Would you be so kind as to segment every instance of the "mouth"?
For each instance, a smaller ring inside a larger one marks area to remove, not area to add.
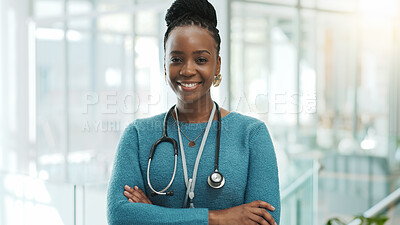
[[[192,90],[196,88],[200,83],[201,85],[201,82],[177,82],[180,87],[182,87],[182,89],[187,90]]]

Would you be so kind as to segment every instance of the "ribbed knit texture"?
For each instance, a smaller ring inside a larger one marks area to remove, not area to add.
[[[118,146],[107,196],[108,204],[107,214],[109,224],[158,224],[208,224],[208,210],[215,210],[228,208],[257,200],[263,200],[274,206],[276,210],[270,213],[278,224],[280,219],[280,200],[277,164],[273,145],[266,126],[262,121],[232,111],[222,119],[221,144],[219,162],[219,170],[224,176],[226,180],[225,186],[220,189],[212,189],[207,182],[207,177],[213,172],[217,131],[217,121],[213,121],[199,166],[195,188],[194,209],[181,209],[186,191],[183,173],[180,150],[179,151],[176,177],[169,191],[174,191],[174,196],[150,196],[151,192],[147,184],[146,174],[149,154],[152,144],[162,136],[163,121],[165,113],[149,118],[136,120],[125,129]],[[174,158],[172,145],[168,143],[162,143],[157,149],[153,158],[150,171],[151,185],[158,191],[166,187],[173,173]],[[130,203],[123,194],[124,185],[137,186],[145,192],[154,205],[138,203]],[[192,177],[193,168],[197,154],[203,135],[196,140],[196,146],[192,148],[188,147],[188,141],[183,135],[184,146],[189,178]],[[180,123],[182,131],[193,140],[205,129],[206,123]],[[168,135],[178,141],[178,130],[173,118],[169,116],[168,125]]]

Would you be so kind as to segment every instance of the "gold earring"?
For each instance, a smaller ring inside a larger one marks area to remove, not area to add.
[[[213,86],[216,87],[218,87],[220,84],[222,79],[222,75],[220,74],[216,75],[215,76],[213,82]]]

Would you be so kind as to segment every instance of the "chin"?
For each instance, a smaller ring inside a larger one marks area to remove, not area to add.
[[[181,101],[188,104],[194,103],[198,101],[200,99],[194,98],[188,98],[182,97],[184,98],[180,98]]]

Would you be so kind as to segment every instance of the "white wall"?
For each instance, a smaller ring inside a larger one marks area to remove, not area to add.
[[[0,169],[15,172],[27,173],[29,168],[28,163],[32,153],[28,138],[28,117],[29,113],[28,108],[28,33],[29,0],[2,0],[0,3],[0,128]]]

